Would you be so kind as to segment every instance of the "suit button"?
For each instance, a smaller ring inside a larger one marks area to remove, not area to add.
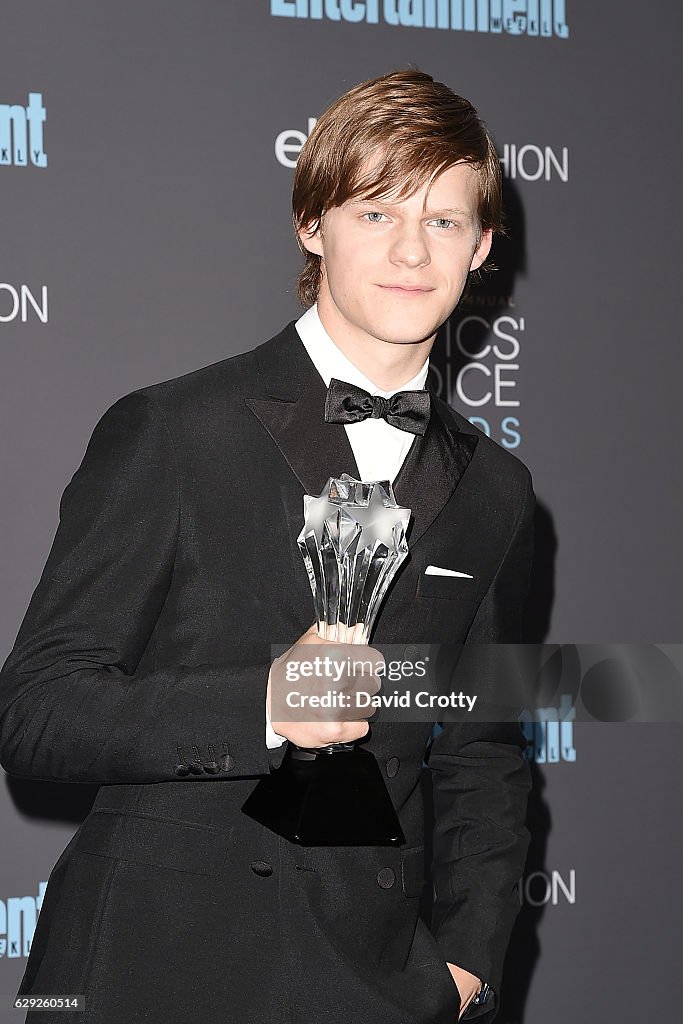
[[[189,766],[190,772],[195,775],[199,775],[204,773],[204,768],[201,762],[196,761],[192,761]]]
[[[218,759],[218,764],[221,771],[228,772],[234,768],[235,764],[235,760],[231,755],[227,754],[221,754]]]
[[[186,764],[180,763],[175,766],[174,771],[176,775],[180,777],[186,777],[189,773],[189,768]]]
[[[393,778],[398,772],[400,765],[400,761],[398,757],[391,757],[386,763],[386,772],[388,777]]]
[[[389,889],[394,885],[395,879],[395,871],[390,867],[384,867],[378,873],[377,878],[377,882],[380,887],[384,889]]]
[[[262,877],[267,877],[273,874],[273,868],[268,862],[260,860],[254,860],[250,866],[252,871],[256,874]]]
[[[417,645],[408,645],[404,650],[404,659],[413,662],[422,660],[423,656],[423,649]]]

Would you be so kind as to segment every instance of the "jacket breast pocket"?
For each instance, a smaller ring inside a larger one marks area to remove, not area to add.
[[[76,849],[80,852],[153,867],[210,876],[217,876],[222,870],[231,844],[232,828],[159,817],[139,812],[120,811],[104,808],[91,812],[82,824]]]
[[[478,582],[476,578],[453,576],[445,576],[422,573],[419,579],[417,593],[418,598],[424,597],[429,598],[440,598],[458,600],[469,600],[478,589]]]

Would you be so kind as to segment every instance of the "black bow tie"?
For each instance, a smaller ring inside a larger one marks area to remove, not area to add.
[[[335,378],[331,378],[325,405],[325,421],[330,422],[353,423],[369,418],[382,418],[395,427],[416,434],[424,435],[430,418],[430,393],[428,389],[398,392],[388,398],[370,395],[367,391],[355,385]]]

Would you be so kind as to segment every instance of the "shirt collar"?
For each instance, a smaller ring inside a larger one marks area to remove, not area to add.
[[[388,391],[381,390],[350,360],[334,342],[325,329],[317,311],[316,302],[295,322],[296,329],[313,363],[328,387],[332,377],[342,380],[360,387],[372,395],[389,397],[398,391],[423,389],[426,385],[426,380],[429,368],[429,356],[416,375],[398,388]]]

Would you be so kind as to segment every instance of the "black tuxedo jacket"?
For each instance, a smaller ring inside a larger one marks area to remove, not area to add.
[[[450,1024],[457,1020],[458,993],[445,961],[453,962],[485,979],[499,994],[504,956],[519,905],[517,891],[529,842],[525,819],[530,773],[518,724],[449,723],[436,737],[428,754],[436,823],[433,844],[434,913],[431,931],[417,915],[425,872],[423,791],[419,783],[432,724],[377,722],[364,742],[381,766],[407,840],[403,847],[311,848],[290,844],[240,812],[257,781],[281,762],[285,746],[269,752],[265,744],[264,705],[272,643],[292,644],[314,621],[310,588],[296,540],[302,524],[304,493],[319,494],[330,475],[359,474],[343,424],[324,423],[325,388],[292,323],[254,350],[124,396],[104,412],[60,503],[60,522],[45,567],[0,678],[0,762],[8,773],[26,778],[100,784],[93,807],[50,874],[20,993],[85,993],[85,1014],[62,1014],[83,1024],[185,1023],[244,1024],[323,1022],[351,1024]],[[417,436],[393,485],[397,502],[414,510],[407,537],[410,550],[381,607],[372,641],[378,643],[517,642],[532,553],[533,490],[526,466],[435,397],[426,435]],[[470,573],[473,579],[424,575],[429,562]],[[493,1000],[466,1013],[489,1022],[497,1009]],[[53,1019],[33,1011],[30,1024]]]

